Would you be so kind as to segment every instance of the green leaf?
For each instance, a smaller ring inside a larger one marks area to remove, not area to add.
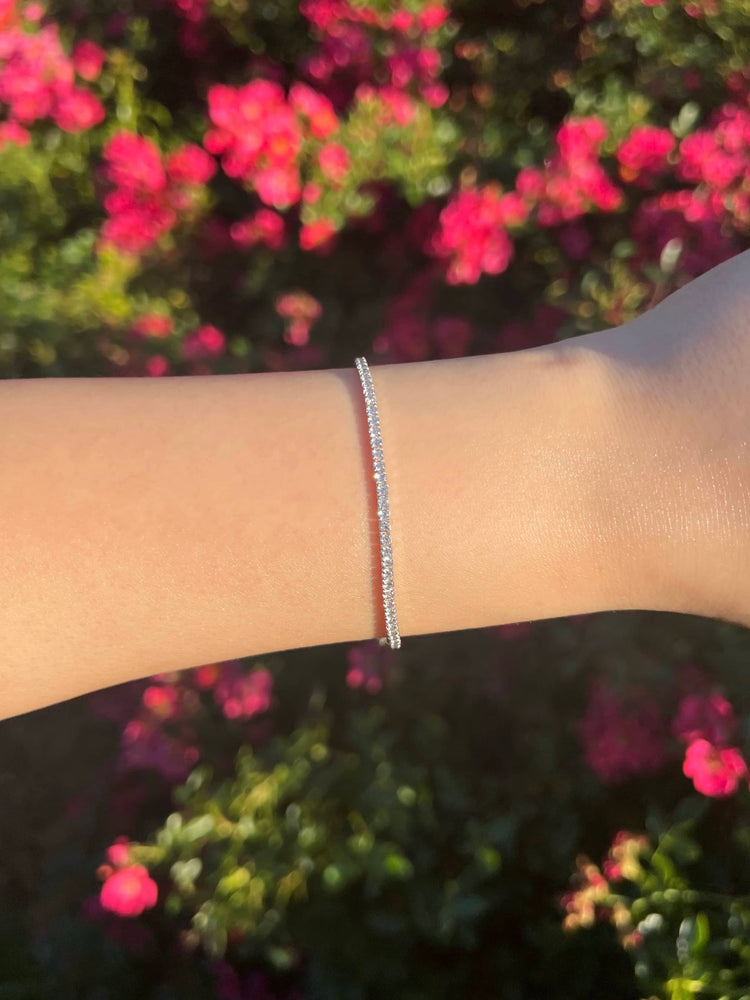
[[[217,891],[222,894],[229,895],[233,892],[249,884],[251,877],[250,871],[244,867],[238,867],[228,874],[221,878],[217,886]]]
[[[673,274],[676,269],[684,247],[683,241],[676,237],[671,239],[667,242],[662,250],[659,261],[660,269],[666,274]]]
[[[386,873],[399,878],[410,878],[413,874],[413,867],[408,858],[401,854],[392,851],[385,858],[383,864],[383,868]]]
[[[668,857],[660,851],[656,849],[651,858],[651,864],[656,871],[661,877],[662,881],[665,886],[670,886],[675,877],[676,873],[674,865]]]
[[[673,118],[670,123],[670,127],[672,131],[678,138],[682,138],[688,134],[695,124],[700,114],[700,107],[695,101],[687,101],[681,108],[676,118]]]
[[[192,858],[185,861],[177,861],[173,863],[170,870],[170,874],[174,882],[182,885],[186,885],[190,886],[200,874],[202,869],[202,862],[200,858]]]
[[[167,818],[164,827],[172,833],[175,833],[182,828],[182,815],[179,813],[171,813]]]
[[[215,821],[213,816],[207,814],[195,818],[186,824],[183,831],[183,838],[187,841],[194,841],[206,836],[214,830],[215,825]]]

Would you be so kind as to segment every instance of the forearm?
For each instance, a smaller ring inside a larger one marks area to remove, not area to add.
[[[0,505],[4,524],[0,542],[1,718],[140,676],[273,651],[384,636],[376,508],[363,396],[354,365],[346,369],[206,377],[22,380],[0,383]],[[642,577],[642,553],[631,537],[630,497],[616,488],[621,415],[610,399],[610,382],[581,341],[509,354],[371,367],[380,416],[391,513],[395,600],[401,637],[621,607],[657,606]],[[613,496],[623,509],[606,507]]]

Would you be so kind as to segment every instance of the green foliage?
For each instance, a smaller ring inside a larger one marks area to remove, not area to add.
[[[334,907],[365,914],[364,925],[339,930],[353,938],[371,937],[370,956],[358,955],[358,968],[365,979],[377,979],[382,961],[378,947],[394,953],[408,928],[431,946],[471,949],[476,946],[476,927],[497,899],[501,854],[493,842],[500,832],[497,821],[478,814],[472,788],[454,788],[454,777],[440,767],[447,743],[447,727],[436,715],[418,718],[412,738],[421,746],[426,764],[409,758],[395,741],[382,708],[349,714],[345,745],[331,746],[329,728],[322,723],[297,730],[284,739],[274,739],[259,756],[246,746],[237,755],[235,778],[215,785],[209,769],[199,767],[174,794],[181,812],[172,813],[157,832],[154,845],[134,848],[135,857],[152,866],[167,866],[175,889],[165,904],[171,912],[188,912],[192,926],[210,952],[223,954],[228,936],[238,931],[255,943],[269,962],[278,962],[292,922],[304,939],[323,923]]]
[[[701,846],[707,832],[721,822],[720,807],[711,807],[707,799],[690,796],[677,804],[670,817],[652,815],[653,843],[640,849],[637,862],[632,856],[620,875],[611,878],[608,886],[595,892],[601,919],[610,922],[632,957],[641,996],[663,996],[672,1000],[689,996],[704,1000],[718,996],[739,1000],[750,990],[750,946],[747,939],[750,926],[750,811],[746,795],[742,797],[733,828],[722,839],[720,853],[708,855]]]

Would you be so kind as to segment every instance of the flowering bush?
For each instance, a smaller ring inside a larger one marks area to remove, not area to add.
[[[750,235],[750,41],[745,0],[624,0],[483,4],[469,0],[266,0],[101,0],[96,4],[0,0],[0,365],[4,377],[184,375],[347,366],[360,353],[380,364],[516,350],[623,323],[747,245]],[[396,653],[373,642],[213,664],[115,687],[0,725],[0,997],[206,997],[275,1000],[405,997],[421,1000],[477,996],[731,998],[750,996],[750,707],[747,633],[722,622],[633,612],[512,625],[413,641]]]

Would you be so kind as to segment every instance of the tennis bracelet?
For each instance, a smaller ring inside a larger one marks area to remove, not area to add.
[[[357,357],[355,361],[364,393],[374,473],[373,477],[376,484],[381,560],[382,590],[387,632],[387,638],[379,638],[378,642],[380,646],[388,644],[392,649],[400,648],[401,642],[396,619],[393,582],[392,553],[390,531],[388,491],[384,463],[380,425],[374,388],[368,363],[364,357]]]

